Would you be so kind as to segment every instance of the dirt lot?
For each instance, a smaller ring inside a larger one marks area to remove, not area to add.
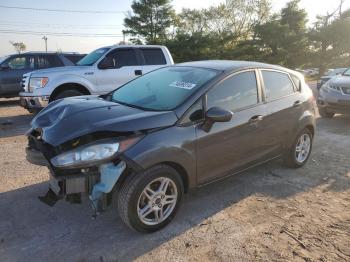
[[[350,261],[350,117],[337,115],[334,119],[318,119],[318,128],[311,157],[307,165],[299,170],[285,169],[278,160],[223,181],[192,192],[186,196],[183,205],[174,221],[166,228],[154,234],[144,235],[129,230],[122,222],[113,209],[102,214],[95,220],[91,219],[91,211],[88,205],[73,205],[63,201],[51,208],[38,201],[37,196],[45,194],[47,187],[48,172],[46,168],[37,167],[26,162],[24,150],[27,141],[23,135],[28,127],[31,116],[19,107],[16,100],[1,100],[0,105],[0,261],[127,261],[136,259],[140,261],[245,261]]]

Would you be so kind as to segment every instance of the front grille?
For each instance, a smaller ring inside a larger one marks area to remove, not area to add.
[[[23,91],[26,92],[31,92],[33,91],[29,89],[29,76],[24,75],[21,81],[21,86]]]
[[[21,83],[22,91],[25,91],[25,86],[26,78],[28,77],[24,76],[23,77]]]
[[[341,87],[342,91],[342,93],[346,95],[350,95],[350,87]]]

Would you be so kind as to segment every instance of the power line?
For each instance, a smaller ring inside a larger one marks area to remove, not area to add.
[[[40,36],[45,35],[56,36],[60,36],[79,37],[123,37],[123,35],[121,34],[92,34],[78,33],[58,32],[47,32],[29,31],[9,30],[4,30],[0,29],[0,35],[1,33],[6,34],[16,34],[33,35]]]
[[[84,10],[74,10],[56,9],[52,9],[36,8],[24,7],[14,6],[10,6],[0,5],[0,8],[13,9],[25,10],[38,11],[60,12],[69,13],[81,13],[100,14],[118,14],[126,12],[124,11],[106,11],[98,10],[94,11]]]
[[[19,24],[1,23],[0,21],[0,26],[13,27],[17,28],[20,27],[20,28],[27,27],[34,28],[32,27],[39,28],[59,29],[65,29],[69,28],[70,29],[89,30],[93,29],[94,30],[111,30],[120,29],[124,27],[122,25],[118,26],[90,26],[62,25],[42,24]]]
[[[55,24],[35,23],[31,22],[11,21],[1,21],[0,19],[0,25],[19,26],[37,26],[44,27],[42,26],[51,27],[66,27],[73,28],[71,27],[82,28],[107,28],[118,28],[123,27],[123,25],[109,24],[94,24],[96,25],[90,24]]]

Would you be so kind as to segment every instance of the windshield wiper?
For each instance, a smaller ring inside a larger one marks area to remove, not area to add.
[[[130,104],[116,100],[111,99],[113,100],[110,101],[117,103],[133,108],[140,109],[146,111],[147,111],[147,109],[143,107],[131,104]]]

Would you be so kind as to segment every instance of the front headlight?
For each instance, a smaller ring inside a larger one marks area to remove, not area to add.
[[[135,137],[117,142],[110,140],[103,140],[95,143],[82,146],[70,151],[61,154],[56,156],[51,159],[51,163],[56,167],[65,168],[81,168],[88,167],[109,161],[113,160],[116,155],[124,151],[133,145],[141,139],[141,137]]]
[[[39,88],[44,88],[48,82],[49,81],[48,77],[32,77],[34,78],[30,78],[29,85],[30,90],[33,90]]]
[[[324,83],[321,87],[322,90],[326,92],[331,91],[329,89],[329,85],[326,81],[326,83]]]

